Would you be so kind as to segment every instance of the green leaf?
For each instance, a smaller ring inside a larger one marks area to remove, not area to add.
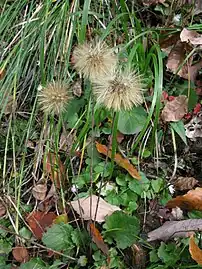
[[[185,132],[185,128],[183,122],[181,121],[177,121],[179,122],[170,122],[171,127],[180,137],[187,146],[187,141]]]
[[[139,133],[142,129],[143,128],[147,118],[147,114],[143,107],[136,107],[129,111],[121,111],[119,114],[118,126],[118,130],[122,133],[127,135]]]
[[[153,189],[155,193],[159,193],[163,186],[164,182],[162,178],[159,178],[155,180],[151,180],[151,184]]]
[[[1,239],[0,242],[0,254],[9,254],[11,252],[12,248],[12,247],[11,243],[6,241],[6,240]]]
[[[153,249],[153,250],[149,252],[150,260],[151,263],[154,263],[158,261],[159,259],[158,255],[157,254],[155,249]]]
[[[106,223],[103,225],[106,230],[105,234],[105,238],[111,238],[115,240],[118,248],[124,249],[130,246],[136,241],[138,233],[139,233],[140,229],[139,221],[136,217],[132,216],[129,216],[120,211],[116,211],[110,216],[106,217]]]
[[[57,251],[66,250],[70,250],[75,246],[72,240],[72,236],[73,228],[71,225],[63,223],[58,223],[60,224],[55,224],[47,230],[47,232],[43,235],[42,240],[43,242],[47,247]]]
[[[149,189],[150,185],[150,181],[145,177],[142,177],[140,181],[134,180],[134,179],[130,181],[128,187],[129,185],[130,190],[134,191],[134,192],[140,196],[141,196],[143,192],[145,192]],[[142,173],[141,174],[142,176]]]
[[[178,260],[180,260],[179,250],[177,249],[175,244],[171,243],[167,245],[163,242],[161,242],[161,244],[158,250],[158,257],[167,265],[171,265],[169,266],[175,265]]]
[[[47,269],[50,267],[46,266],[46,264],[39,258],[34,258],[32,259],[28,262],[23,264],[23,263],[21,264],[20,269],[34,269],[32,268],[37,269]]]
[[[202,212],[200,211],[194,210],[190,212],[188,212],[188,217],[191,219],[202,219]]]

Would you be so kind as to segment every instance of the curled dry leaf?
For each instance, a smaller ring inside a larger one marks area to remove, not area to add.
[[[47,190],[47,185],[45,184],[39,184],[35,186],[34,186],[32,190],[32,195],[33,193],[34,198],[41,201],[45,199]]]
[[[197,231],[202,231],[202,219],[188,219],[190,220],[173,221],[169,221],[165,222],[162,226],[148,233],[148,237],[147,241],[161,240],[166,241],[172,238],[177,237],[186,237],[190,236],[190,233]]]
[[[29,254],[27,248],[26,248],[22,246],[18,246],[14,248],[13,248],[12,252],[13,256],[15,259],[17,261],[21,263],[24,263],[28,261],[29,259]]]
[[[81,97],[82,93],[83,93],[82,88],[82,80],[77,80],[77,81],[73,83],[72,87],[72,91],[73,95],[78,96],[76,97]]]
[[[193,30],[189,30],[185,28],[181,31],[180,36],[180,38],[182,42],[189,42],[193,45],[202,45],[202,35],[197,33],[197,32]]]
[[[188,100],[186,96],[182,95],[181,95],[172,100],[173,101],[168,101],[162,111],[162,112],[161,116],[164,121],[171,122],[171,121],[175,122],[181,120],[183,117],[188,111]]]
[[[6,71],[5,73],[5,69],[0,69],[0,80],[1,80],[5,77]]]
[[[95,220],[100,223],[105,221],[105,217],[110,215],[114,212],[118,210],[122,210],[119,207],[112,205],[106,202],[101,198],[95,195],[93,195],[85,198],[81,198],[77,200],[73,201],[71,201],[71,204],[74,210],[85,220],[91,220],[89,219]],[[96,208],[97,210],[96,218],[95,219]],[[98,202],[98,198],[99,200],[99,205]],[[98,207],[97,205],[98,203]]]
[[[63,164],[60,159],[59,155],[57,156],[53,153],[48,153],[47,155],[46,166],[45,168],[47,173],[49,173],[50,177],[50,178],[55,184],[57,188],[60,188],[63,181],[64,181],[65,177],[65,168]]]
[[[136,169],[130,162],[128,159],[124,158],[118,153],[116,153],[114,159],[115,162],[121,167],[128,171],[129,174],[134,178],[139,180],[141,177],[137,170]],[[96,147],[99,153],[103,154],[108,157],[111,158],[112,154],[112,152],[108,147],[97,142],[96,143]]]
[[[33,212],[29,214],[26,218],[26,220],[28,223],[34,235],[37,239],[41,239],[43,235],[47,228],[51,226],[53,222],[56,218],[58,216],[52,212],[48,212],[48,213],[37,211],[33,211]]]
[[[194,186],[198,184],[198,180],[197,180],[193,177],[178,177],[176,181],[174,182],[174,186],[176,190],[180,190],[181,191],[185,190],[189,190],[193,189]]]
[[[178,40],[175,45],[171,50],[168,56],[167,62],[166,66],[168,70],[175,74],[176,74],[177,70],[180,77],[183,77],[183,65],[182,68],[178,72],[178,69],[179,67],[182,63],[185,58],[185,44]]]
[[[131,246],[133,263],[134,268],[146,268],[146,254],[144,250],[140,244],[136,243]]]
[[[190,236],[189,245],[189,251],[193,260],[194,260],[200,265],[202,265],[202,251],[197,245],[195,242],[194,237],[193,235]]]
[[[6,209],[4,205],[0,199],[0,217],[4,216],[6,213]]]
[[[94,223],[89,223],[88,226],[88,230],[92,238],[92,240],[102,252],[106,255],[108,255],[109,251],[108,246],[105,244],[101,234],[97,228],[96,228]]]
[[[191,210],[202,210],[202,188],[197,187],[196,189],[188,191],[187,194],[186,194],[182,196],[178,196],[167,202],[166,207],[170,208],[179,207],[182,209]]]

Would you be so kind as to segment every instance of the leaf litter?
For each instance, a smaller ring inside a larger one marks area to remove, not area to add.
[[[113,212],[121,210],[118,206],[115,206],[108,203],[102,199],[102,198],[95,195],[93,195],[89,197],[77,199],[79,200],[71,201],[70,203],[74,210],[79,214],[81,218],[84,218],[84,220],[90,220],[96,221],[100,223],[105,221],[105,217],[111,215]]]

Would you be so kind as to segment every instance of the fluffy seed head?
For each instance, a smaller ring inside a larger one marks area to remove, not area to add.
[[[143,102],[141,77],[134,72],[126,71],[123,72],[119,70],[112,75],[99,80],[94,84],[93,91],[98,104],[103,104],[107,108],[115,111],[126,110],[131,110],[134,105],[137,106]]]
[[[50,114],[54,114],[58,115],[65,111],[65,108],[70,98],[68,92],[68,86],[59,82],[53,82],[48,84],[47,85],[47,86],[40,89],[38,96],[38,101],[42,111],[45,113]]]
[[[87,43],[80,45],[79,45],[74,49],[73,54],[73,60],[75,69],[80,73],[86,78],[88,78],[93,81],[98,78],[110,73],[114,71],[117,62],[117,58],[113,52],[105,43],[101,42],[96,43],[91,42],[93,43]]]

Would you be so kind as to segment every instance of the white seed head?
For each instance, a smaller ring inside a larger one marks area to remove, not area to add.
[[[117,63],[117,58],[116,56],[110,48],[103,42],[93,42],[91,43],[87,43],[80,45],[79,45],[74,49],[73,54],[73,60],[75,69],[80,73],[86,78],[88,78],[93,81],[114,71],[115,68]]]
[[[128,71],[123,71],[119,70],[113,74],[101,79],[94,83],[93,92],[95,96],[97,103],[104,105],[108,109],[112,109],[115,111],[126,110],[130,110],[134,106],[138,106],[143,102],[142,89],[141,76],[134,72]]]
[[[67,104],[70,98],[69,95],[68,91],[68,87],[66,84],[59,82],[54,82],[47,84],[47,86],[40,89],[38,96],[38,100],[41,110],[45,113],[50,114],[54,114],[58,115],[65,111],[66,107]]]

